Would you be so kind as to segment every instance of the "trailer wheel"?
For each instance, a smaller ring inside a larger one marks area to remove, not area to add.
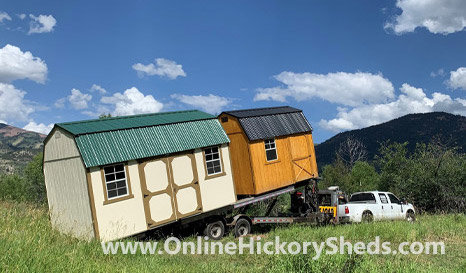
[[[219,240],[224,236],[225,230],[225,226],[223,222],[224,221],[219,220],[217,221],[215,221],[208,224],[205,229],[205,235],[209,237],[210,239],[215,240]]]
[[[234,233],[235,237],[242,237],[247,235],[251,233],[251,226],[250,222],[246,219],[244,218],[240,218],[236,223],[234,229]]]

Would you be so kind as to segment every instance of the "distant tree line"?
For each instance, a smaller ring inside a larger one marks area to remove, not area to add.
[[[433,139],[429,144],[418,143],[414,152],[409,153],[407,148],[408,142],[402,143],[385,142],[381,144],[378,155],[371,161],[366,161],[363,144],[356,140],[350,139],[341,145],[337,152],[335,161],[330,165],[323,167],[322,180],[319,187],[323,188],[336,185],[348,194],[360,191],[380,190],[393,192],[394,194],[411,202],[421,211],[432,212],[465,212],[466,206],[466,154],[459,153],[456,148],[447,147],[437,139]]]
[[[31,202],[39,204],[43,204],[47,202],[44,178],[42,170],[43,160],[43,155],[40,153],[34,157],[32,161],[28,164],[21,174],[0,174],[0,199],[4,200],[25,201]]]
[[[331,164],[323,167],[322,175],[323,180],[318,184],[321,189],[331,186],[338,186],[344,191],[349,194],[360,191],[368,191],[373,190],[390,191],[414,204],[420,211],[433,212],[466,212],[466,155],[458,152],[455,148],[448,147],[435,139],[428,144],[418,144],[413,154],[408,152],[407,143],[400,143],[386,142],[382,143],[377,156],[371,162],[367,160],[363,144],[354,139],[350,139],[341,145],[337,152],[336,160]],[[21,174],[0,175],[0,199],[33,202],[39,204],[47,203],[44,179],[42,170],[43,154],[38,154],[27,166]],[[284,198],[280,203],[284,206],[289,203],[289,198]]]

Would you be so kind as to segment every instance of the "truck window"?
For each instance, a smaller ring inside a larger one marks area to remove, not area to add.
[[[381,203],[386,203],[384,204],[388,203],[388,200],[386,195],[382,193],[379,193],[379,197],[381,201]]]
[[[399,204],[401,203],[399,199],[397,197],[390,193],[388,193],[389,198],[391,203]]]
[[[350,202],[374,202],[375,204],[376,200],[374,194],[370,193],[359,193],[357,194],[353,194],[350,199]]]

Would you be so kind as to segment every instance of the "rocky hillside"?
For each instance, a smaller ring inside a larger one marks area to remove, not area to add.
[[[43,141],[46,136],[42,134],[24,130],[16,127],[1,123],[0,124],[0,173],[12,173],[20,170],[38,153],[42,151]]]
[[[345,141],[349,137],[361,141],[364,145],[367,152],[367,159],[372,160],[379,150],[380,143],[389,140],[395,142],[409,142],[408,148],[410,151],[414,150],[416,143],[427,143],[431,141],[433,137],[439,137],[442,142],[452,147],[458,147],[461,152],[466,152],[466,117],[442,112],[431,112],[433,113],[415,114],[411,114],[380,124],[361,129],[340,133],[324,142],[316,146],[316,157],[319,168],[331,163],[334,161],[336,152],[339,148],[341,143]]]

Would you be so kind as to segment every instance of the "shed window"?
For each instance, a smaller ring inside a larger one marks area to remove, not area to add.
[[[278,159],[277,154],[275,141],[274,139],[264,140],[267,161],[272,161]]]
[[[204,150],[205,158],[205,162],[207,171],[207,175],[212,175],[217,174],[222,172],[222,168],[221,163],[219,149],[218,147],[210,147],[212,148],[207,148]]]
[[[127,185],[126,174],[124,164],[115,165],[104,167],[104,171],[105,179],[107,194],[108,199],[124,196],[128,194],[128,189]]]

